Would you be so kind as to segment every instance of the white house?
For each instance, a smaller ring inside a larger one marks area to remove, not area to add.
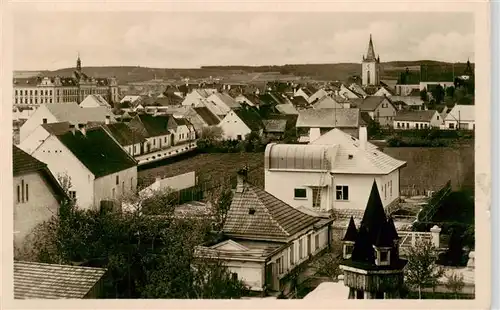
[[[249,106],[253,106],[257,105],[249,99],[248,96],[243,95],[245,94],[238,94],[234,99],[237,103],[244,104],[248,105]]]
[[[13,190],[14,212],[14,247],[21,250],[24,246],[23,243],[25,239],[37,225],[49,220],[53,215],[58,214],[60,205],[67,197],[57,180],[47,167],[47,165],[31,156],[13,144]]]
[[[77,206],[84,209],[99,208],[102,200],[117,200],[123,195],[127,195],[136,191],[137,183],[137,164],[133,157],[125,151],[113,137],[101,126],[87,128],[86,124],[80,124],[77,129],[73,124],[66,123],[66,128],[60,123],[42,125],[47,135],[42,137],[40,145],[31,151],[30,155],[41,161],[46,163],[50,171],[56,176],[68,176],[72,182],[69,190],[70,198],[76,199]]]
[[[460,105],[456,104],[452,109],[446,116],[444,120],[444,129],[458,129],[475,130],[475,105]]]
[[[120,103],[128,102],[133,105],[134,105],[141,102],[142,98],[141,96],[137,95],[126,95],[121,99]]]
[[[309,97],[308,102],[311,103],[322,98],[326,96],[328,96],[328,94],[324,88],[321,88],[318,90],[310,96]]]
[[[359,139],[351,136],[338,129],[333,129],[307,145],[275,144],[268,144],[265,153],[265,190],[292,206],[296,208],[303,207],[319,210],[364,210],[375,178],[385,208],[399,202],[400,188],[400,170],[406,163],[391,157],[378,150],[375,146],[367,141],[366,127],[360,127]]]
[[[315,88],[309,85],[307,86],[298,88],[294,90],[294,97],[302,97],[308,101],[309,102],[311,102],[310,99],[314,94],[318,92],[319,91]]]
[[[258,133],[260,135],[262,134],[264,129],[264,125],[260,116],[256,111],[251,108],[244,108],[232,111],[231,111],[222,119],[218,125],[223,131],[223,138],[227,140],[245,140],[245,136],[253,131]]]
[[[215,257],[223,262],[234,276],[241,280],[254,292],[282,292],[286,293],[290,291],[290,283],[287,277],[294,269],[304,263],[311,256],[318,254],[331,243],[331,224],[333,219],[321,218],[310,215],[293,208],[275,196],[242,180],[243,176],[238,176],[238,184],[224,224],[223,230],[224,238],[218,242],[206,244],[199,246],[195,249],[196,258]]]
[[[115,139],[127,152],[133,156],[141,155],[142,146],[146,142],[146,138],[141,131],[135,131],[125,123],[120,122],[120,123],[107,124],[103,126]]]
[[[385,96],[366,96],[362,101],[359,107],[362,112],[367,112],[371,119],[377,122],[383,126],[392,126],[394,118],[396,115],[397,109],[389,98]]]
[[[101,95],[97,94],[91,94],[86,97],[79,105],[80,107],[84,108],[105,107],[109,109],[113,108],[111,106]]]
[[[52,104],[44,104],[40,106],[22,126],[20,129],[20,140],[21,142],[38,127],[43,124],[62,122],[68,122],[74,125],[83,124],[90,122],[98,122],[105,123],[107,119],[111,122],[115,122],[116,120],[112,112],[108,108],[104,107],[82,108],[76,103],[66,103],[62,104],[58,103]]]
[[[394,120],[393,127],[396,129],[418,129],[439,128],[443,125],[443,120],[437,110],[402,110],[397,113]]]
[[[187,94],[182,102],[182,105],[186,106],[192,106],[194,107],[199,105],[200,104],[200,100],[208,98],[208,97],[214,93],[213,91],[208,91],[204,89],[193,89],[192,91]]]

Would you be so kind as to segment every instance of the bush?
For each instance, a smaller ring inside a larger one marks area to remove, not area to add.
[[[257,133],[252,132],[245,137],[245,140],[223,140],[203,139],[199,139],[197,143],[197,149],[202,153],[225,153],[254,152],[263,152],[268,142],[268,139],[261,138]]]

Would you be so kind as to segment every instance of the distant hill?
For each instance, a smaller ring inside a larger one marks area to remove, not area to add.
[[[335,64],[289,64],[281,66],[204,66],[200,68],[185,69],[163,68],[153,68],[134,66],[84,67],[83,69],[89,76],[100,77],[115,76],[121,84],[146,81],[159,78],[164,80],[186,78],[195,79],[212,77],[232,80],[239,79],[243,82],[270,79],[275,79],[281,75],[291,77],[309,77],[314,80],[340,81],[345,82],[355,75],[361,75],[361,65],[357,63],[339,63]],[[398,79],[401,73],[406,71],[406,67],[413,74],[420,76],[420,70],[423,74],[422,79],[430,81],[451,80],[453,75],[462,75],[466,67],[466,63],[455,63],[454,70],[451,63],[426,60],[420,61],[397,61],[382,63],[381,79]],[[53,71],[38,71],[45,75],[70,76],[75,68],[66,68]],[[277,74],[261,75],[267,72],[274,72]]]

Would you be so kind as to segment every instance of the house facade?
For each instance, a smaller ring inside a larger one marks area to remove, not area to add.
[[[107,124],[103,126],[120,144],[130,155],[134,156],[141,155],[141,151],[145,142],[146,142],[146,137],[139,131],[135,131],[125,123],[119,123]]]
[[[99,208],[101,200],[117,200],[121,197],[135,192],[137,187],[137,164],[133,157],[125,151],[115,139],[101,126],[88,128],[83,123],[78,129],[68,123],[66,128],[62,128],[61,123],[41,125],[49,135],[35,149],[31,151],[30,155],[41,161],[46,163],[50,171],[57,177],[69,177],[71,184],[69,191],[70,198],[75,199],[77,206],[82,209]]]
[[[415,111],[409,110],[403,110],[398,112],[394,120],[393,127],[396,129],[402,129],[406,130],[413,129],[422,129],[439,128],[442,126],[444,121],[438,111],[434,110],[419,110]]]
[[[454,129],[475,130],[475,105],[460,105],[456,104],[449,113],[445,116],[444,123],[444,129],[448,129],[452,130]]]
[[[14,249],[22,249],[24,246],[24,240],[33,230],[37,225],[49,220],[54,215],[58,214],[61,205],[67,197],[63,189],[48,168],[46,164],[36,159],[17,147],[13,145],[13,183],[14,217]]]
[[[270,194],[245,182],[244,177],[239,175],[236,191],[223,227],[224,239],[214,244],[206,244],[196,248],[196,257],[216,257],[224,262],[231,272],[245,283],[252,291],[265,293],[270,291],[288,293],[290,289],[290,282],[287,276],[296,268],[326,248],[331,242],[331,227],[332,219],[327,219],[315,217],[297,210]]]
[[[85,108],[105,107],[109,109],[111,109],[112,108],[110,104],[104,99],[104,97],[98,94],[91,94],[93,95],[88,95],[79,105],[80,107]]]
[[[364,98],[360,106],[361,112],[366,112],[373,120],[377,122],[382,126],[393,126],[393,121],[396,115],[397,109],[388,97],[382,96],[369,96]]]
[[[227,140],[245,140],[245,136],[253,131],[262,136],[264,129],[264,125],[260,116],[256,111],[251,108],[244,108],[239,109],[230,111],[220,122],[218,126],[222,129],[223,133],[223,138]]]
[[[399,201],[400,170],[406,163],[390,157],[379,150],[373,145],[367,141],[366,127],[360,127],[360,139],[355,138],[338,129],[334,129],[307,145],[275,144],[268,144],[265,153],[265,190],[287,203],[295,208],[305,207],[311,209],[328,211],[338,209],[360,210],[365,206],[374,178],[379,188],[384,207],[388,208]]]

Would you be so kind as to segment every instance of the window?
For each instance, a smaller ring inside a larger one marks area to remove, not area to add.
[[[43,124],[47,124],[47,119],[45,118],[43,118],[42,121]]]
[[[292,243],[290,247],[289,255],[290,265],[291,267],[294,263],[294,259],[295,255],[294,250],[294,244]]]
[[[313,188],[313,202],[312,207],[315,208],[320,208],[321,204],[321,188],[317,187],[318,188]]]
[[[153,146],[155,146],[156,139],[153,139]]]
[[[439,120],[439,115],[437,115],[437,120]]]
[[[410,125],[409,123],[406,123],[406,128],[409,129]]]
[[[117,174],[116,179],[116,185],[120,184],[119,183],[119,177]]]
[[[387,262],[388,260],[388,251],[380,251],[380,262]]]
[[[30,96],[34,95],[33,94],[33,91],[31,89],[30,91]]]
[[[17,97],[18,93],[18,90],[15,90],[15,94]]]
[[[21,201],[21,189],[19,185],[17,187],[17,202],[20,203]]]
[[[29,200],[29,191],[28,184],[26,184],[25,198],[26,202]]]
[[[114,200],[115,196],[115,188],[113,188],[112,191],[112,197]]]
[[[400,128],[400,124],[401,123],[397,122],[397,128]]]
[[[124,187],[125,189],[125,184],[123,180],[122,183],[122,193],[126,192],[125,191],[125,190]]]
[[[383,191],[384,189],[384,199],[387,199],[387,184],[384,184]]]
[[[312,239],[310,233],[307,237],[307,255],[310,255],[311,253],[312,244],[310,243],[312,243]]]
[[[419,125],[420,124],[416,123],[416,129],[419,129]]]
[[[278,275],[280,275],[284,273],[284,262],[283,257],[279,257],[276,261],[277,271]]]
[[[336,186],[336,200],[347,200],[349,199],[348,192],[348,186],[344,185],[338,185],[340,186]]]
[[[18,101],[18,98],[15,98],[15,102],[17,105]]]
[[[167,141],[167,137],[165,137],[164,140],[165,144]]]
[[[306,189],[301,188],[297,188],[295,189],[294,190],[294,195],[295,199],[302,199],[307,198],[307,194]]]
[[[344,246],[344,258],[347,259],[351,257],[353,249],[354,248],[353,244],[349,243],[345,243]]]
[[[25,184],[23,179],[21,182],[21,191],[22,193],[21,200],[24,204],[25,201],[24,200],[24,190],[25,192],[24,185]]]
[[[238,134],[237,136],[237,140],[242,140],[242,135]]]
[[[319,234],[316,234],[315,237],[315,250],[318,250],[319,248]]]
[[[454,123],[450,123],[449,125],[449,129],[454,129]]]
[[[299,242],[299,259],[302,259],[303,257],[303,239],[300,239]]]
[[[233,281],[237,281],[238,279],[238,274],[233,272],[232,274],[231,272],[231,276]]]
[[[69,191],[69,197],[70,199],[75,200],[76,198],[76,191]]]

